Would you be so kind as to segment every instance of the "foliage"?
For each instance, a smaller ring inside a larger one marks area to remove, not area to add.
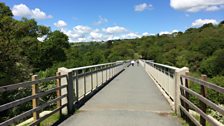
[[[210,109],[209,112],[210,110],[210,115],[216,119],[221,123],[224,124],[224,116],[220,113],[216,111]],[[223,107],[223,106],[220,105],[220,107],[224,108]]]
[[[224,102],[224,94],[219,93],[216,91],[210,89],[209,91],[208,89],[208,98],[214,102],[218,104],[222,104],[223,106]],[[224,87],[224,76],[216,76],[214,77],[210,80],[210,81],[214,83],[215,84],[216,84],[221,87]]]
[[[220,49],[216,51],[215,51],[213,55],[204,60],[201,64],[200,70],[202,73],[206,73],[208,76],[223,75],[224,75],[224,69],[222,69],[224,66],[224,49]]]
[[[145,36],[141,38],[121,40],[112,40],[104,42],[68,43],[68,37],[63,32],[57,31],[51,31],[49,27],[38,25],[34,19],[23,18],[19,20],[14,19],[10,8],[3,3],[0,3],[0,86],[11,84],[27,80],[30,80],[30,75],[37,74],[42,78],[55,75],[58,68],[63,67],[71,68],[108,62],[113,62],[119,60],[136,59],[140,58],[153,60],[157,62],[179,67],[188,66],[192,72],[200,72],[207,75],[213,79],[211,81],[221,86],[224,86],[223,78],[224,74],[224,28],[223,21],[218,25],[206,24],[199,28],[188,28],[185,32],[181,32],[165,35]],[[214,99],[215,102],[223,104],[223,96],[218,97],[214,92],[209,92],[209,98]],[[0,100],[0,105],[11,100],[15,100],[14,96],[9,95],[5,98]],[[44,83],[41,88],[44,91],[52,87],[53,83]],[[45,36],[46,38],[42,43],[36,38]],[[30,91],[24,91],[25,94],[21,93],[21,96],[30,95]],[[42,101],[45,102],[53,97],[43,98]],[[16,114],[19,112],[11,111],[11,115]],[[24,110],[30,107],[30,105],[24,106]],[[9,94],[0,94],[0,96],[4,96]],[[13,91],[13,95],[19,93]]]

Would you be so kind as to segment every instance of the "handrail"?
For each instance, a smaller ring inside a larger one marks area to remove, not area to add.
[[[209,117],[209,116],[198,107],[195,105],[190,101],[188,99],[181,95],[181,97],[180,98],[191,107],[197,112],[204,118],[208,121],[214,126],[218,126],[216,122],[210,118]]]
[[[156,63],[150,60],[140,60],[142,65],[143,65],[146,71],[149,75],[154,81],[161,91],[165,97],[166,97],[172,108],[173,110],[174,108],[176,112],[177,111],[179,110],[178,105],[179,104],[178,101],[179,98],[177,98],[178,94],[178,88],[179,82],[177,78],[178,78],[181,72],[186,71],[189,69],[187,68],[179,68],[171,66],[158,63]]]
[[[197,93],[192,90],[181,85],[180,84],[180,88],[185,91],[189,93],[190,93],[190,94],[195,96],[207,105],[209,106],[220,113],[224,115],[224,109],[214,103],[208,99]]]
[[[89,71],[88,73],[88,71],[84,73],[81,73],[77,75],[74,75],[74,79],[75,77],[79,77],[80,78],[81,77],[90,75],[94,73],[106,70],[111,68],[116,67],[116,65],[112,67],[111,66],[104,68],[102,68],[97,70]],[[77,69],[73,71],[83,70],[85,69]],[[93,68],[95,67],[90,67]]]
[[[91,68],[102,66],[109,65],[117,63],[121,62],[120,61],[118,62],[105,63],[103,64],[91,65],[82,67],[72,68],[69,70],[73,71],[86,69]]]
[[[171,66],[167,65],[158,63],[156,63],[150,60],[144,60],[148,63],[150,63],[160,66],[171,69],[175,70],[180,68],[178,68],[173,66]]]
[[[31,124],[30,125],[30,126],[34,126],[38,124],[42,121],[43,121],[52,115],[59,111],[63,108],[67,106],[67,104],[65,104],[63,105],[58,108],[54,110],[50,113],[44,116]]]
[[[183,106],[180,106],[180,110],[184,112],[193,123],[197,126],[203,126],[196,120],[198,119],[194,119],[196,118],[190,114]]]
[[[21,120],[22,119],[23,119],[29,116],[34,112],[40,111],[40,110],[45,108],[51,104],[57,101],[62,99],[62,98],[66,97],[66,95],[62,95],[64,96],[61,96],[53,100],[51,100],[51,101],[44,104],[36,108],[31,109],[23,113],[21,113],[21,114],[14,117],[10,119],[5,121],[5,122],[0,123],[0,125],[10,125],[15,123]]]
[[[187,79],[192,81],[193,82],[194,82],[203,86],[207,86],[206,87],[214,90],[220,93],[224,93],[224,87],[219,86],[210,82],[209,82],[199,79],[189,76],[185,75],[181,75],[181,77],[183,77]]]
[[[57,87],[44,92],[41,92],[36,95],[33,95],[29,96],[19,99],[16,100],[5,104],[0,106],[0,111],[3,111],[19,105],[27,102],[32,100],[33,99],[37,98],[42,97],[51,93],[55,92],[55,91],[60,89],[61,90],[62,88],[66,88],[66,85],[58,87]]]
[[[203,126],[207,125],[205,124],[206,120],[210,123],[215,126],[218,126],[217,121],[216,121],[208,116],[206,113],[207,106],[209,106],[209,107],[223,115],[224,115],[224,108],[221,107],[215,103],[206,98],[206,88],[211,89],[222,94],[224,94],[224,88],[215,84],[211,83],[206,81],[206,76],[204,75],[201,76],[203,77],[202,79],[198,79],[194,77],[192,77],[188,75],[181,75],[180,80],[181,80],[180,91],[181,89],[181,94],[180,98],[182,101],[182,105],[181,103],[180,107],[182,111],[187,117],[191,119],[192,122],[196,125],[201,124]],[[201,89],[200,92],[201,90],[200,94],[195,91],[191,90],[189,87],[189,82],[194,82],[194,84],[196,84],[200,85]],[[190,116],[189,109],[191,108],[200,114],[200,123],[193,117],[193,118]],[[199,99],[200,101],[200,108],[195,105],[194,104],[191,100],[190,102],[189,94]],[[182,80],[184,79],[185,81]],[[190,105],[190,108],[189,107]]]
[[[0,93],[10,91],[24,89],[28,89],[32,88],[32,95],[26,96],[22,98],[0,105],[0,112],[3,112],[12,108],[28,102],[32,100],[32,104],[33,108],[17,115],[3,122],[0,122],[0,125],[11,125],[21,121],[21,120],[31,116],[33,114],[34,121],[29,125],[36,125],[58,111],[62,114],[62,111],[67,108],[68,114],[71,113],[70,108],[74,106],[74,104],[83,98],[85,98],[87,94],[92,92],[96,90],[101,86],[108,82],[121,72],[125,67],[126,65],[124,61],[118,61],[116,62],[109,63],[87,66],[81,67],[68,69],[68,73],[65,73],[58,71],[56,76],[49,77],[42,79],[37,79],[37,76],[35,75],[32,76],[32,81],[28,81],[10,85],[0,87]],[[57,92],[57,97],[48,102],[41,105],[38,104],[38,99],[44,96]],[[43,92],[38,91],[40,83],[50,82],[54,80],[55,87]],[[39,113],[49,106],[53,104],[57,103],[57,108],[48,114],[42,117],[39,117]],[[74,102],[74,95],[79,96],[77,91],[81,88],[79,83],[81,80],[85,80],[83,84],[85,93],[84,93],[82,98],[77,96],[78,100]],[[94,78],[97,83],[97,87],[93,87]],[[91,90],[87,89],[87,85],[91,84]],[[85,79],[91,79],[90,83]],[[64,103],[65,98],[68,100]],[[76,84],[76,88],[72,87]],[[99,81],[101,77],[101,83]],[[77,72],[82,70],[82,72]],[[71,104],[72,102],[72,106],[70,106]]]
[[[18,89],[18,88],[31,86],[33,84],[37,84],[45,82],[47,82],[58,79],[65,77],[67,76],[65,75],[61,75],[59,76],[54,76],[46,78],[33,81],[28,81],[15,84],[13,84],[5,86],[0,87],[0,92],[2,92],[14,90]]]
[[[40,99],[39,98],[53,93],[68,87],[65,85],[61,86],[60,83],[59,79],[63,78],[67,78],[67,76],[58,74],[57,76],[54,76],[43,79],[29,81],[11,85],[0,87],[0,91],[2,92],[14,90],[19,89],[17,88],[32,86],[32,90],[34,91],[34,88],[38,87],[37,85],[41,83],[46,82],[54,81],[57,83],[56,87],[48,90],[44,92],[36,92],[36,94],[30,95],[2,105],[0,105],[0,112],[2,112],[9,109],[20,105],[28,102],[29,101],[36,99]],[[0,123],[0,125],[10,125],[18,122],[25,118],[29,117],[32,113],[42,110],[47,107],[53,103],[60,101],[63,98],[67,96],[67,94],[61,95],[62,94],[57,94],[57,97],[49,102],[39,106],[36,102],[32,104],[36,106],[36,107],[32,109],[26,111],[5,121]],[[63,105],[58,106],[58,108],[62,108],[57,110],[58,111],[59,111],[63,108],[61,107],[66,107]],[[36,76],[35,74],[34,76]]]

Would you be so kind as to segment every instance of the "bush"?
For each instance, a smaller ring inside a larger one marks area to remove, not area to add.
[[[216,91],[209,89],[208,92],[208,98],[217,104],[224,104],[224,94],[219,93]],[[219,86],[224,87],[224,76],[216,76],[212,78],[211,81],[213,83],[218,85]]]

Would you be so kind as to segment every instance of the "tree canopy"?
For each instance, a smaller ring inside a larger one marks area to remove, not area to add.
[[[96,64],[107,62],[111,62],[119,60],[136,59],[140,58],[153,60],[160,63],[171,65],[179,67],[187,66],[193,71],[209,75],[211,77],[218,75],[224,76],[223,66],[224,60],[223,56],[224,42],[224,28],[223,21],[218,25],[206,24],[198,28],[190,28],[183,32],[178,32],[171,34],[160,35],[158,34],[154,36],[144,36],[140,38],[119,40],[112,40],[105,42],[95,42],[73,43],[68,43],[68,36],[60,31],[53,31],[48,27],[40,25],[33,19],[22,18],[21,20],[14,19],[10,8],[3,3],[0,3],[0,80],[0,85],[4,85],[26,80],[29,79],[29,76],[36,73],[47,72],[46,76],[54,75],[58,67],[75,67],[87,65]],[[44,42],[41,42],[36,38],[45,36]]]

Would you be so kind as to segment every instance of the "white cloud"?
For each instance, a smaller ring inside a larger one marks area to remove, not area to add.
[[[224,8],[224,5],[220,6],[212,6],[205,9],[208,11],[216,11]]]
[[[59,28],[61,28],[67,26],[67,23],[66,22],[62,20],[58,20],[58,22],[54,23],[55,26]]]
[[[102,38],[103,34],[98,32],[92,31],[94,32],[90,32],[90,36],[93,38],[100,39],[98,38]]]
[[[218,22],[216,20],[212,19],[199,19],[195,20],[192,24],[193,27],[199,27],[205,24],[211,23],[214,24],[218,24]]]
[[[52,18],[52,16],[50,15],[46,15],[46,13],[42,11],[38,8],[34,8],[36,9],[32,10],[32,18],[39,19],[43,19]]]
[[[69,41],[72,42],[81,42],[98,41],[105,41],[119,39],[128,39],[137,38],[142,36],[142,34],[140,34],[128,31],[127,29],[121,26],[116,26],[99,29],[92,29],[91,27],[82,25],[78,25],[73,28],[74,29],[69,30],[62,28],[61,29],[62,32],[66,34],[69,38]]]
[[[142,37],[140,35],[136,33],[131,32],[129,33],[125,35],[124,34],[124,38],[130,39]]]
[[[152,5],[151,4],[143,3],[141,4],[135,5],[134,10],[138,12],[141,12],[147,9],[152,8]]]
[[[39,9],[40,8],[31,9],[24,4],[17,4],[19,5],[14,5],[12,9],[12,12],[14,16],[25,17],[30,18],[41,19],[45,19],[52,18],[52,16],[50,15],[48,15],[44,12]]]
[[[167,34],[171,34],[177,32],[178,32],[180,31],[175,29],[170,32],[168,31],[162,31],[158,34],[160,35]]]
[[[75,32],[77,31],[71,30],[66,30],[62,28],[61,31],[66,34],[69,38],[69,39],[70,42],[74,41],[78,41],[79,38],[83,38],[86,36],[80,33]]]
[[[96,22],[94,22],[94,25],[100,25],[108,22],[108,19],[101,16],[99,16],[99,20]]]
[[[47,35],[45,35],[41,37],[36,38],[40,41],[43,42],[47,37]]]
[[[150,34],[147,32],[145,32],[141,35],[145,36],[149,36]]]
[[[224,9],[224,0],[170,0],[170,6],[175,9],[178,10],[183,10],[189,12],[207,11],[215,11],[219,10]]]
[[[161,35],[166,34],[170,34],[170,32],[166,31],[162,31],[158,34]]]
[[[26,5],[22,4],[18,4],[20,5],[14,5],[12,9],[12,12],[14,16],[25,16],[23,17],[29,16],[33,13],[31,11]]]
[[[179,32],[179,30],[175,29],[174,30],[173,29],[171,33]]]
[[[91,32],[92,29],[90,27],[81,25],[78,25],[74,27],[73,30],[73,31],[77,33],[81,33],[82,34]]]
[[[127,29],[123,27],[118,26],[114,26],[112,27],[108,27],[102,30],[107,33],[112,34],[120,33],[127,32]]]
[[[93,32],[95,31],[90,28],[90,27],[82,25],[78,25],[76,26],[71,30],[67,30],[62,28],[61,31],[64,33],[69,37],[69,41],[72,42],[84,42],[94,40],[90,35],[91,32]]]

